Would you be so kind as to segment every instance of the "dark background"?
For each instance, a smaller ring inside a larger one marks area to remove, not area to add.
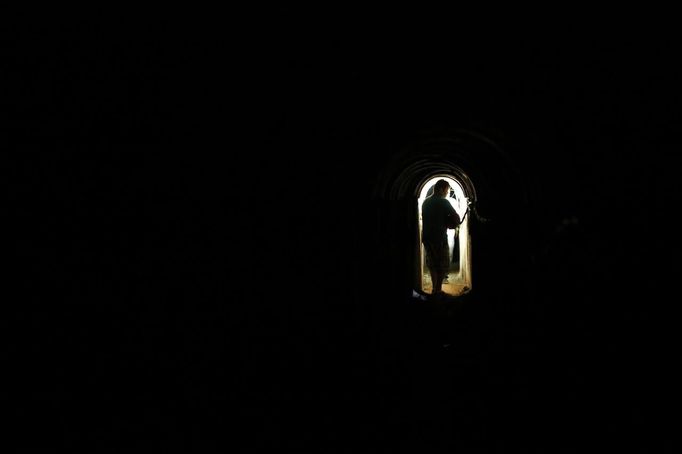
[[[132,452],[180,447],[193,452],[311,447],[320,452],[359,452],[406,447],[427,452],[464,448],[474,452],[579,449],[589,441],[607,448],[669,446],[672,422],[665,416],[673,402],[678,248],[674,215],[679,202],[677,42],[665,26],[544,25],[436,20],[437,16],[354,20],[329,13],[326,20],[301,21],[297,11],[283,9],[243,29],[215,20],[167,20],[16,27],[3,56],[3,172],[9,285],[2,315],[6,384],[2,392],[12,423],[7,429],[26,448],[87,447],[90,452]],[[417,307],[399,292],[401,263],[386,262],[401,221],[400,209],[371,195],[392,155],[423,138],[440,137],[455,129],[474,131],[497,142],[517,170],[519,186],[529,197],[521,219],[504,219],[505,210],[488,210],[495,223],[479,231],[492,244],[478,261],[525,264],[510,275],[488,274],[457,316],[446,318]],[[394,214],[395,226],[380,215]]]

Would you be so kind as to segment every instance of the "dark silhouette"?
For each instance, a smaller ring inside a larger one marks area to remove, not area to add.
[[[433,287],[432,294],[437,295],[443,293],[441,288],[449,268],[449,250],[447,238],[447,228],[456,228],[460,222],[460,218],[452,205],[446,199],[450,189],[449,183],[442,179],[435,183],[433,194],[424,201],[422,208],[422,214],[423,226],[422,241],[424,245],[427,266],[431,277]]]

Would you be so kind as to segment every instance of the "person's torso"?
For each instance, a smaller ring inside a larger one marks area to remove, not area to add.
[[[422,207],[422,237],[423,241],[447,241],[447,232],[446,221],[448,214],[452,213],[454,209],[450,203],[445,198],[435,197],[429,197],[424,203]]]

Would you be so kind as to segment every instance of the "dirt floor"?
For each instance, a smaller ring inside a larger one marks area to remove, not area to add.
[[[453,296],[458,296],[465,293],[465,286],[462,280],[458,279],[459,275],[458,273],[450,273],[448,277],[447,282],[442,284],[442,290],[446,293]],[[432,293],[432,283],[430,278],[427,273],[424,277],[424,283],[423,290],[427,293]]]

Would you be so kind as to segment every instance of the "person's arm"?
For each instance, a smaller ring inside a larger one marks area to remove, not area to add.
[[[454,229],[458,227],[461,222],[461,219],[459,215],[452,205],[448,202],[449,210],[448,208],[447,217],[447,228],[452,229]]]

